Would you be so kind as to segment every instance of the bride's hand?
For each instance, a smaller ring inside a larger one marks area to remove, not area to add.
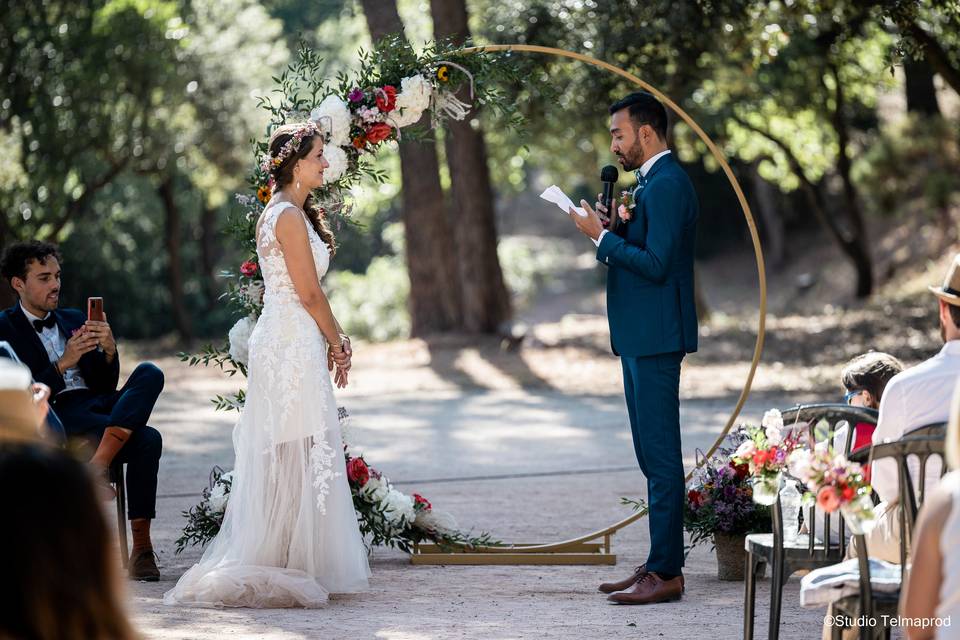
[[[342,368],[338,366],[335,374],[334,379],[335,383],[338,388],[345,388],[348,383],[348,369]]]

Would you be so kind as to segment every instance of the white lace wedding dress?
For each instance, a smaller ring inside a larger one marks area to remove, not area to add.
[[[245,404],[232,436],[236,455],[234,479],[222,527],[201,558],[163,598],[166,604],[271,608],[282,607],[316,607],[325,603],[329,593],[352,593],[366,590],[370,571],[347,480],[337,409],[326,359],[327,344],[313,319],[299,302],[274,231],[279,216],[301,216],[306,224],[318,277],[322,278],[329,266],[329,250],[300,209],[287,202],[271,201],[263,213],[256,249],[265,284],[264,309],[249,339],[248,387]]]

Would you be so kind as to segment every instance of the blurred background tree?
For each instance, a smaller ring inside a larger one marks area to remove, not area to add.
[[[118,334],[130,338],[214,336],[231,323],[217,300],[225,285],[220,272],[235,270],[240,254],[220,231],[252,162],[250,141],[265,136],[265,119],[254,98],[266,93],[300,39],[321,53],[327,75],[354,68],[357,50],[388,34],[400,32],[414,48],[437,35],[466,43],[529,43],[581,51],[634,72],[676,100],[723,146],[757,216],[772,268],[785,268],[806,248],[789,239],[832,243],[853,269],[848,299],[865,299],[898,270],[896,260],[877,267],[876,239],[890,221],[909,220],[940,235],[942,248],[957,240],[954,218],[960,191],[957,98],[960,87],[960,12],[955,3],[909,0],[895,2],[714,0],[655,1],[618,0],[177,0],[42,0],[9,4],[0,29],[0,139],[9,150],[0,166],[0,244],[30,237],[58,241],[65,254],[64,303],[80,307],[87,295],[103,295]],[[376,161],[392,180],[354,188],[356,224],[336,230],[341,248],[328,282],[334,307],[350,332],[377,340],[442,332],[498,332],[582,250],[561,215],[548,216],[534,196],[551,182],[592,201],[599,167],[609,163],[606,105],[634,87],[587,65],[541,56],[526,56],[525,80],[502,87],[527,120],[522,140],[483,105],[447,131],[401,142],[399,153],[384,153]],[[698,187],[702,207],[698,253],[703,260],[734,254],[746,246],[745,228],[732,190],[698,139],[681,123],[670,128],[671,143]],[[14,298],[4,283],[0,296],[7,305]]]

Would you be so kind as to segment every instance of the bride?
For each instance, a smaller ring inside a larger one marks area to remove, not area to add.
[[[273,133],[263,165],[275,182],[274,193],[257,223],[256,248],[265,288],[263,311],[249,339],[248,389],[242,414],[234,430],[235,477],[221,530],[200,559],[164,597],[165,604],[248,607],[315,607],[326,603],[329,594],[365,591],[370,573],[346,475],[337,408],[328,369],[336,363],[335,381],[338,387],[346,387],[350,365],[350,348],[319,284],[334,252],[333,237],[310,193],[323,183],[323,170],[329,165],[323,156],[324,136],[315,123],[283,125]]]

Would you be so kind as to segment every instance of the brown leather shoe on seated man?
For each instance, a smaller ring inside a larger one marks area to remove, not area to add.
[[[608,600],[617,604],[640,605],[679,600],[683,592],[683,581],[682,576],[676,576],[664,581],[657,573],[647,572],[629,590],[609,595]]]
[[[153,548],[133,553],[129,565],[129,577],[134,580],[154,582],[159,581],[160,573],[155,561]]]
[[[598,588],[600,592],[608,594],[627,590],[639,581],[642,577],[648,573],[645,563],[636,568],[634,572],[630,577],[618,582],[601,584]],[[686,590],[683,575],[680,576],[682,590]]]

